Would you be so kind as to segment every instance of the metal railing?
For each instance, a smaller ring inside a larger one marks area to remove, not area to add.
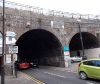
[[[27,5],[22,4],[9,1],[5,1],[6,6],[5,4],[5,6],[9,8],[13,8],[21,10],[33,11],[32,12],[45,15],[49,15],[63,17],[72,18],[79,19],[79,18],[81,19],[94,20],[98,19],[96,20],[100,19],[100,15],[99,15],[85,14],[85,15],[77,13],[72,13],[59,11],[46,9],[41,8]],[[4,2],[2,1],[4,0],[0,0],[0,3]],[[0,6],[2,6],[1,4]]]

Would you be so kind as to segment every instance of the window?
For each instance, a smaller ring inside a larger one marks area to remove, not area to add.
[[[85,64],[86,66],[88,61],[83,62],[84,66]]]
[[[98,60],[95,61],[96,66],[100,67],[100,61]]]
[[[86,61],[82,64],[86,65],[95,66],[95,61],[93,60],[89,61]]]
[[[86,61],[82,63],[85,65],[96,66],[100,67],[100,60],[90,60],[92,61]]]

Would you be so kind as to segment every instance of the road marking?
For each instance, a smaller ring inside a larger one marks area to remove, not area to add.
[[[95,83],[89,82],[85,82],[88,84],[93,84]]]
[[[68,72],[77,73],[77,71],[75,71],[68,69],[70,70],[66,69],[67,70],[63,69],[52,69],[55,70],[60,71],[64,71]]]
[[[35,82],[37,84],[45,84],[45,83],[39,80],[34,77],[27,74],[23,72],[21,72],[26,78],[31,80]]]
[[[48,72],[44,72],[44,73],[55,76],[63,78],[67,78],[65,76],[59,75],[52,73]]]

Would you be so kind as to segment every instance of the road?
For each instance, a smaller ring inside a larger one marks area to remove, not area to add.
[[[85,80],[81,80],[78,76],[78,74],[74,72],[62,71],[54,69],[51,69],[47,68],[49,69],[43,68],[30,68],[32,69],[24,70],[23,71],[23,72],[29,75],[34,78],[35,78],[45,84],[100,84],[100,81],[98,80],[91,80],[93,79]]]

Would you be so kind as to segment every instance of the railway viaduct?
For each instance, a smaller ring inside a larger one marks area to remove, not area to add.
[[[14,37],[5,37],[9,39],[9,40],[16,39],[15,45],[19,46],[18,47],[18,60],[22,61],[23,60],[27,59],[28,60],[34,59],[38,59],[40,65],[63,66],[62,67],[66,66],[65,65],[64,56],[64,51],[71,56],[76,55],[75,53],[80,50],[81,53],[80,53],[82,57],[82,51],[83,47],[81,45],[81,41],[83,41],[84,49],[85,56],[87,56],[87,58],[99,57],[99,45],[100,37],[100,23],[99,16],[85,15],[78,14],[64,13],[60,11],[49,10],[45,10],[38,8],[33,7],[31,6],[27,6],[20,4],[10,2],[6,2],[5,13],[5,34],[6,36],[6,32],[13,32],[17,35]],[[0,30],[2,33],[2,7],[0,7]],[[94,51],[96,51],[95,56],[91,55],[91,52],[93,55]],[[80,37],[80,32],[82,35],[81,39]],[[67,48],[67,51],[63,49],[65,48],[63,47]]]

